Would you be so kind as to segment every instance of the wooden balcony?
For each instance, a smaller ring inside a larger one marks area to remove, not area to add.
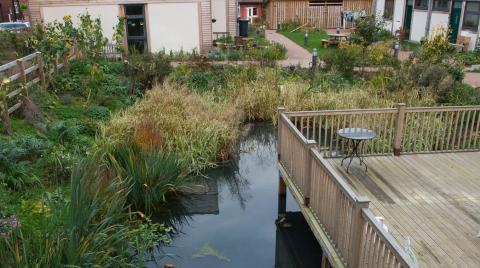
[[[480,106],[421,108],[407,108],[400,104],[398,109],[380,109],[302,112],[286,112],[279,110],[278,126],[279,136],[278,142],[279,164],[282,177],[301,206],[303,212],[333,266],[366,267],[480,267],[480,261],[480,203]],[[371,129],[378,134],[377,138],[365,144],[363,151],[369,168],[367,173],[354,161],[348,174],[339,164],[348,149],[347,143],[336,135],[338,129],[346,127],[361,127]],[[415,259],[403,249],[407,237],[411,242]],[[382,227],[376,216],[384,217],[387,230]]]

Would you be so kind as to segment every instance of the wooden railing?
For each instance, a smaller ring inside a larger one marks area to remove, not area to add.
[[[306,140],[313,140],[317,142],[318,149],[324,157],[337,157],[345,155],[350,147],[345,140],[338,137],[337,131],[342,128],[365,128],[375,131],[378,136],[374,139],[364,143],[362,150],[363,155],[378,155],[408,153],[438,152],[461,151],[480,150],[480,106],[470,106],[406,108],[404,104],[399,104],[397,108],[375,109],[333,110],[306,112],[290,112],[284,113]]]
[[[396,240],[382,228],[368,208],[369,202],[366,197],[357,196],[345,180],[335,172],[331,165],[323,158],[315,140],[309,140],[303,134],[306,130],[300,131],[292,120],[292,113],[286,113],[280,108],[278,122],[278,145],[279,161],[303,197],[303,205],[310,209],[316,217],[319,224],[328,235],[338,254],[342,257],[345,264],[350,267],[416,267],[412,260],[401,248]],[[313,116],[309,113],[303,113],[302,117]],[[299,122],[297,118],[297,126]]]

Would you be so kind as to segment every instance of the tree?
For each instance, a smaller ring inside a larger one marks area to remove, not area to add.
[[[362,71],[365,64],[365,57],[367,48],[373,43],[378,41],[382,39],[385,34],[384,25],[384,21],[377,19],[373,15],[371,16],[361,17],[355,21],[356,30],[351,34],[351,41],[356,44],[362,45]]]

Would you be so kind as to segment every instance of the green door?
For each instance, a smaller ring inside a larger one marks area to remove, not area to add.
[[[410,32],[411,24],[413,9],[413,0],[407,0],[406,6],[404,23],[405,35],[405,39],[409,39],[410,37]]]
[[[456,43],[457,39],[461,14],[462,6],[462,1],[456,0],[455,0],[452,5],[452,11],[450,17],[450,27],[451,31],[450,42],[452,43]]]

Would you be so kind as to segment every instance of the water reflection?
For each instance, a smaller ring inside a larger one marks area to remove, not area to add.
[[[319,267],[321,255],[318,245],[300,213],[286,213],[285,224],[276,226],[278,203],[278,185],[279,175],[277,167],[276,130],[269,124],[256,124],[239,145],[239,155],[228,165],[208,172],[204,194],[190,194],[179,202],[181,213],[174,213],[179,208],[173,208],[166,214],[160,215],[157,219],[168,222],[166,215],[177,215],[175,221],[179,234],[175,237],[172,245],[161,249],[169,255],[157,260],[159,264],[172,263],[178,268],[193,267]],[[298,207],[288,193],[286,202],[288,211],[298,211]],[[298,263],[299,256],[303,259],[310,259],[300,254],[309,252],[312,261]],[[299,238],[298,242],[292,241]]]

